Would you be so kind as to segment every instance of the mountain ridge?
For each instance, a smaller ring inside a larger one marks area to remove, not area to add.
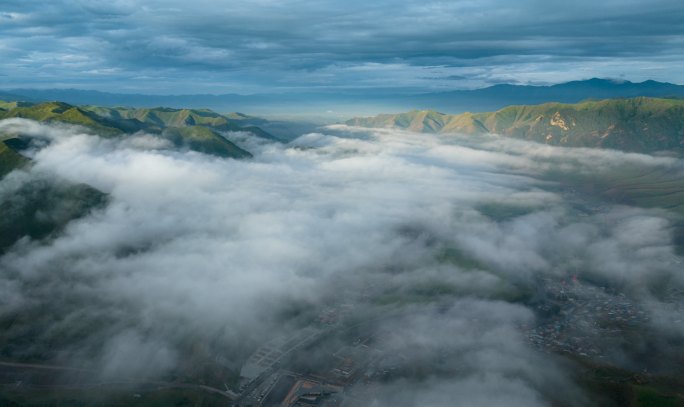
[[[273,136],[255,126],[240,126],[229,119],[210,110],[159,108],[149,109],[115,108],[92,106],[75,106],[64,102],[54,101],[40,103],[20,102],[0,102],[0,119],[22,118],[45,123],[64,123],[82,126],[93,131],[99,136],[107,138],[120,137],[142,131],[171,142],[175,148],[187,149],[220,157],[247,158],[253,156],[249,152],[239,147],[221,135],[220,131],[242,131],[249,132],[259,137],[276,140]],[[0,178],[14,169],[21,167],[31,162],[20,153],[29,143],[30,137],[20,134],[0,133]]]
[[[640,82],[633,82],[626,80],[593,78],[549,85],[533,85],[499,84],[477,89],[467,89],[438,92],[411,93],[392,90],[351,90],[331,92],[305,92],[242,94],[227,93],[223,94],[156,95],[134,94],[121,94],[79,89],[12,89],[0,90],[0,100],[4,94],[16,95],[8,99],[35,102],[51,100],[60,100],[77,105],[124,106],[142,107],[169,106],[177,108],[210,108],[214,110],[241,110],[248,109],[262,114],[266,111],[281,111],[296,106],[299,111],[307,110],[333,109],[337,106],[357,111],[381,111],[390,108],[400,110],[415,108],[437,110],[459,113],[469,110],[480,111],[496,110],[513,104],[537,104],[553,101],[567,103],[576,103],[588,99],[647,96],[652,97],[684,97],[684,85],[648,80]]]
[[[569,104],[552,102],[538,105],[513,105],[493,112],[471,113],[452,115],[429,110],[414,110],[409,112],[356,118],[346,121],[346,125],[375,128],[394,128],[426,133],[446,134],[457,133],[474,135],[492,133],[554,145],[577,147],[588,147],[611,148],[634,152],[652,152],[662,150],[684,151],[684,100],[642,97],[621,99],[610,99]]]

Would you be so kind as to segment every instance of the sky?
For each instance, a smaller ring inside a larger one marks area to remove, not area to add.
[[[627,301],[646,316],[628,336],[607,334],[600,311],[587,313],[571,335],[587,347],[603,351],[601,362],[642,371],[667,372],[681,368],[681,346],[684,330],[680,306],[667,296],[684,288],[684,281],[672,242],[672,227],[677,218],[663,210],[604,204],[602,211],[578,216],[579,201],[559,190],[544,174],[555,173],[597,177],[623,168],[661,169],[673,174],[683,170],[679,159],[601,150],[555,147],[497,137],[443,137],[384,129],[360,129],[336,125],[300,137],[288,145],[266,142],[238,132],[225,134],[255,154],[251,160],[226,159],[170,149],[157,137],[141,133],[112,140],[85,133],[82,128],[11,119],[0,122],[0,129],[53,141],[30,148],[34,165],[0,179],[0,198],[10,219],[12,203],[31,198],[33,189],[47,182],[55,188],[86,183],[108,194],[108,203],[70,224],[48,241],[22,239],[0,258],[0,317],[4,356],[89,369],[101,380],[159,379],[175,372],[183,378],[221,356],[233,376],[257,346],[313,324],[320,312],[331,307],[348,311],[349,325],[368,320],[373,349],[406,372],[379,382],[367,400],[369,406],[443,406],[456,399],[467,405],[544,406],[548,405],[593,406],[572,364],[531,346],[526,330],[544,321],[533,302],[516,300],[536,291],[540,280],[561,281],[577,273],[580,291],[592,287],[592,281],[618,289],[587,293],[613,301]],[[339,349],[345,329],[338,330],[304,358],[312,364]],[[518,209],[517,216],[498,218],[484,207],[504,204]],[[61,200],[41,217],[59,216]],[[427,364],[429,375],[409,373]]]
[[[172,94],[214,93],[353,92],[422,92],[477,88],[500,83],[546,84],[600,77],[641,81],[649,79],[684,84],[684,8],[679,0],[613,0],[599,1],[489,0],[431,1],[409,0],[346,1],[310,0],[193,0],[140,1],[124,0],[60,0],[50,1],[2,0],[0,12],[0,88],[74,88],[129,93]]]

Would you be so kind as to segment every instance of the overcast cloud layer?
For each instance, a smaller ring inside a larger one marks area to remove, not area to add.
[[[256,157],[251,160],[218,159],[191,152],[171,152],[150,136],[136,135],[124,141],[104,140],[70,127],[49,127],[17,118],[0,123],[0,128],[54,139],[50,147],[34,152],[35,166],[28,172],[14,172],[0,182],[0,195],[10,194],[31,178],[52,177],[89,184],[111,195],[109,205],[72,224],[50,244],[22,241],[0,260],[0,311],[21,321],[3,334],[10,345],[31,338],[24,346],[4,349],[30,358],[48,355],[57,363],[94,369],[105,378],[159,377],[169,372],[191,370],[220,354],[237,370],[258,344],[308,324],[326,306],[343,303],[352,304],[354,318],[374,318],[375,347],[389,355],[399,355],[406,370],[426,364],[431,374],[422,380],[409,376],[376,387],[368,403],[381,406],[440,405],[457,398],[474,405],[541,406],[560,398],[570,405],[586,405],[589,396],[575,384],[575,368],[551,355],[534,350],[525,338],[525,329],[535,325],[536,311],[510,299],[535,290],[541,279],[562,280],[573,274],[616,288],[649,316],[633,343],[648,348],[653,360],[641,361],[619,344],[583,331],[587,339],[612,350],[608,361],[623,367],[667,372],[677,366],[684,330],[679,311],[665,298],[662,288],[684,289],[684,280],[672,246],[672,213],[612,205],[599,214],[578,218],[573,202],[540,177],[551,169],[592,174],[626,165],[683,170],[678,159],[607,151],[557,148],[495,137],[447,139],[388,130],[364,130],[338,126],[300,137],[289,145],[264,144],[234,133]],[[500,220],[487,216],[481,205],[499,203],[524,209],[519,216]],[[468,262],[444,260],[444,253],[462,253]]]
[[[0,85],[6,88],[29,87],[72,87],[145,93],[242,93],[283,91],[293,89],[388,88],[425,91],[477,87],[498,83],[553,83],[595,77],[614,77],[638,81],[649,79],[683,83],[684,9],[678,0],[595,1],[581,0],[572,2],[527,0],[512,2],[500,0],[443,2],[406,0],[390,1],[279,1],[155,0],[142,3],[130,0],[33,2],[20,0],[4,0],[0,6]]]

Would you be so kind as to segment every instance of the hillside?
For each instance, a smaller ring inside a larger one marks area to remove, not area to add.
[[[170,140],[176,147],[183,148],[208,154],[224,157],[243,158],[252,157],[252,154],[242,149],[210,129],[206,127],[198,126],[191,126],[187,127],[168,127],[161,133],[161,137]]]
[[[245,131],[266,139],[277,141],[275,137],[258,127],[241,123],[248,118],[255,119],[240,113],[231,113],[223,115],[208,109],[177,109],[161,107],[155,108],[141,108],[89,106],[82,106],[82,109],[94,113],[101,117],[116,121],[125,120],[135,120],[152,129],[163,129],[169,127],[179,127],[202,126],[218,131]]]
[[[0,119],[21,118],[47,123],[65,123],[84,126],[103,138],[122,137],[138,131],[144,131],[170,141],[175,148],[182,150],[191,150],[220,157],[243,158],[251,157],[250,153],[240,148],[217,132],[222,130],[241,131],[250,131],[250,127],[242,127],[215,113],[207,110],[148,109],[102,108],[91,106],[80,107],[58,102],[50,102],[35,104],[24,102],[0,102]],[[87,185],[75,184],[64,180],[41,177],[24,182],[12,181],[13,187],[0,191],[0,204],[5,216],[0,217],[0,255],[22,237],[29,237],[34,240],[49,239],[72,220],[76,219],[105,204],[107,197],[104,193]],[[0,181],[13,170],[30,165],[31,160],[22,155],[22,151],[28,146],[31,140],[28,135],[12,132],[0,133]],[[264,132],[254,127],[254,133]]]
[[[94,188],[84,184],[76,184],[53,178],[36,178],[27,182],[13,183],[0,191],[0,205],[4,215],[0,217],[0,254],[4,253],[13,244],[23,237],[29,237],[34,240],[48,239],[63,229],[70,221],[83,217],[92,211],[105,205],[108,199],[106,194]]]
[[[141,131],[157,135],[163,138],[171,138],[175,146],[222,157],[242,158],[252,156],[218,133],[222,131],[244,131],[266,139],[277,140],[270,134],[255,126],[240,126],[235,120],[206,109],[175,109],[167,108],[139,109],[118,107],[114,108],[94,106],[74,106],[61,102],[47,102],[36,104],[25,102],[0,102],[0,120],[11,118],[24,118],[47,123],[67,123],[86,127],[103,137],[118,137]],[[10,153],[3,151],[2,166],[3,173],[15,166],[10,158]],[[0,140],[14,138],[21,135],[6,135],[0,135]],[[15,152],[17,148],[9,148]]]
[[[612,99],[597,101],[589,101],[576,104],[549,103],[531,106],[510,106],[495,112],[483,113],[467,113],[452,115],[431,111],[414,111],[398,114],[384,114],[373,117],[357,118],[347,121],[348,125],[377,128],[395,128],[427,133],[447,134],[451,133],[472,134],[492,133],[560,146],[611,148],[636,152],[651,152],[661,150],[684,150],[684,100],[639,97],[628,99]]]
[[[9,146],[8,140],[0,141],[0,179],[13,170],[21,167],[26,164],[29,160],[20,154],[14,149]]]
[[[53,122],[59,122],[85,126],[92,129],[102,136],[107,137],[116,135],[125,132],[132,123],[116,122],[101,117],[77,107],[61,102],[48,102],[37,104],[18,103],[7,103],[0,105],[0,109],[5,105],[8,109],[0,110],[0,119],[17,118],[24,118],[48,123]]]

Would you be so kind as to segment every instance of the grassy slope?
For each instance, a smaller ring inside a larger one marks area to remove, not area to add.
[[[0,141],[0,179],[13,170],[21,167],[25,165],[29,160],[18,153],[8,146],[4,141]]]
[[[177,109],[160,107],[156,108],[135,108],[117,107],[113,108],[93,106],[83,106],[82,109],[113,120],[136,120],[151,128],[162,129],[169,127],[184,127],[201,126],[210,128],[217,131],[247,131],[264,138],[276,140],[273,136],[258,127],[241,125],[240,121],[255,119],[250,116],[238,113],[233,113],[222,115],[208,109]]]
[[[86,185],[76,185],[56,180],[33,180],[11,194],[0,194],[0,205],[3,215],[0,219],[0,254],[22,237],[28,236],[32,239],[42,239],[47,238],[60,231],[69,221],[84,216],[92,209],[103,203],[105,199],[104,194]],[[120,117],[103,117],[93,112],[59,102],[50,102],[33,105],[28,104],[4,103],[0,106],[0,119],[19,117],[45,122],[60,122],[80,125],[91,129],[98,134],[108,137],[119,137],[133,130],[144,129],[149,125],[134,118]],[[250,157],[250,153],[240,148],[209,128],[198,126],[170,127],[159,131],[159,137],[169,139],[178,147],[223,157],[243,158]],[[13,170],[29,164],[30,160],[19,154],[26,142],[12,134],[0,135],[0,180]],[[172,123],[192,115],[184,113],[174,118],[167,117]]]
[[[472,114],[448,115],[432,111],[414,111],[392,115],[385,114],[373,117],[352,119],[346,124],[369,127],[398,128],[429,133],[458,133],[471,134],[494,133],[556,145],[582,147],[606,147],[629,151],[648,152],[660,150],[684,150],[684,100],[639,97],[630,99],[613,99],[572,104],[549,103],[531,106],[510,106],[495,112]]]
[[[200,126],[205,126],[214,128],[218,130],[240,130],[239,126],[231,122],[227,118],[207,109],[185,109],[159,108],[131,108],[119,107],[113,108],[93,106],[84,106],[83,109],[94,113],[102,117],[106,117],[114,120],[129,119],[134,119],[144,123],[162,128],[169,127]]]
[[[92,209],[105,202],[105,194],[86,185],[78,185],[62,182],[34,179],[13,192],[0,191],[0,209],[3,215],[0,219],[0,254],[22,237],[29,237],[33,239],[44,239],[60,231],[69,221],[84,216]],[[56,121],[82,125],[92,128],[108,136],[120,134],[121,130],[99,123],[79,109],[69,105],[58,103],[49,103],[33,106],[23,103],[3,103],[0,112],[0,118],[20,117],[50,122]],[[12,171],[30,164],[30,160],[18,152],[26,141],[10,135],[0,135],[0,180]]]
[[[17,190],[10,193],[0,193],[0,208],[2,212],[0,219],[0,254],[22,237],[27,236],[35,240],[44,239],[61,230],[66,224],[72,220],[86,215],[94,208],[101,206],[106,202],[106,195],[92,187],[44,179],[34,179],[22,186]]]
[[[209,128],[200,126],[192,126],[188,127],[171,127],[167,128],[162,132],[161,136],[173,142],[178,147],[184,147],[196,151],[208,154],[216,155],[222,157],[246,158],[252,156],[250,153],[240,148]]]
[[[22,107],[29,106],[32,104],[27,102],[9,101],[10,102],[4,101],[0,101],[0,110],[5,110],[5,111],[13,109],[17,107]]]
[[[272,137],[258,128],[244,128],[232,123],[224,117],[209,110],[171,109],[162,108],[150,109],[109,108],[92,106],[78,107],[59,102],[49,102],[32,105],[24,103],[19,104],[3,102],[0,106],[0,119],[19,117],[44,122],[60,122],[84,126],[105,137],[115,137],[142,130],[154,134],[159,134],[163,137],[172,139],[175,145],[204,153],[225,157],[242,158],[251,156],[251,154],[243,150],[214,131],[242,130],[252,132],[263,137]],[[11,166],[9,162],[1,165]]]
[[[684,101],[671,99],[640,98],[619,99],[585,102],[573,105],[552,103],[535,106],[512,106],[493,113],[485,113],[474,116],[491,132],[557,145],[600,147],[615,148],[630,151],[648,151],[684,148]]]
[[[47,102],[35,105],[21,105],[6,111],[0,111],[0,119],[15,118],[23,118],[30,119],[42,122],[59,122],[83,126],[92,129],[102,136],[109,137],[119,135],[125,131],[115,122],[109,120],[103,119],[91,113],[65,103],[59,102]]]

